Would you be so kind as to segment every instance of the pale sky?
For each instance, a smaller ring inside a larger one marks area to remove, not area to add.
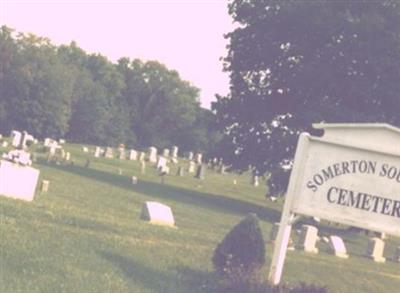
[[[68,44],[73,40],[88,53],[99,53],[109,58],[114,63],[121,57],[138,58],[144,60],[157,60],[164,64],[170,69],[174,69],[178,71],[182,79],[189,81],[201,90],[200,98],[203,107],[209,108],[211,101],[215,100],[214,95],[218,93],[224,95],[228,92],[229,82],[227,74],[222,72],[222,64],[219,57],[226,56],[226,41],[222,36],[233,30],[232,20],[227,11],[227,0],[80,0],[55,0],[51,1],[27,0],[0,0],[0,26],[5,25],[21,32],[29,32],[40,36],[49,38],[54,45]]]

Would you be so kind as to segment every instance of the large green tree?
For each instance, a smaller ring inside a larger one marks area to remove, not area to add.
[[[311,123],[320,122],[385,122],[400,126],[400,96],[400,4],[396,1],[303,1],[235,0],[229,4],[229,13],[238,25],[236,29],[227,35],[230,50],[224,60],[226,71],[230,72],[231,92],[227,97],[218,96],[213,108],[217,114],[220,125],[226,134],[224,155],[234,168],[246,170],[250,164],[253,171],[261,173],[271,172],[269,183],[270,193],[281,193],[286,187],[290,166],[299,131],[311,131]]]
[[[48,39],[38,37],[32,34],[19,34],[14,39],[13,43],[14,51],[9,59],[7,59],[7,49],[8,45],[3,46],[3,41],[11,44],[9,38],[12,36],[3,27],[1,41],[2,53],[5,53],[7,63],[4,64],[5,67],[1,77],[2,81],[0,91],[2,100],[1,107],[6,113],[6,126],[9,128],[24,129],[38,137],[50,136],[59,137],[64,135],[68,129],[68,123],[71,113],[71,98],[72,90],[71,73],[66,65],[59,60],[56,53],[56,48],[52,45]]]
[[[126,87],[123,92],[130,118],[130,126],[136,136],[137,143],[142,147],[152,145],[160,147],[166,147],[177,143],[173,138],[179,136],[182,130],[186,129],[188,125],[192,125],[196,117],[196,111],[199,107],[199,103],[198,98],[199,90],[188,82],[181,79],[177,71],[167,69],[162,63],[154,61],[143,62],[137,59],[132,61],[126,58],[119,60],[118,67],[119,71],[125,76]]]

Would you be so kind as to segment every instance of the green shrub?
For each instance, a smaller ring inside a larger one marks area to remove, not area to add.
[[[228,281],[230,285],[237,286],[241,286],[250,282],[256,277],[258,272],[265,262],[265,244],[263,239],[258,217],[254,214],[250,214],[231,230],[217,247],[212,260],[215,270]]]

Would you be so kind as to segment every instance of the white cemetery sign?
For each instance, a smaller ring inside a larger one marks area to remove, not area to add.
[[[300,135],[286,197],[275,248],[269,275],[269,281],[274,284],[279,284],[281,276],[292,223],[295,215],[302,215],[322,218],[330,221],[394,235],[400,237],[400,129],[387,124],[316,124],[315,128],[323,129],[325,133],[323,137],[315,137],[305,133]]]

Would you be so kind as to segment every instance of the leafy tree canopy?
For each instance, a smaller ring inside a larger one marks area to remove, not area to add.
[[[269,183],[270,193],[280,193],[286,188],[290,163],[293,157],[298,135],[301,131],[312,131],[310,124],[320,122],[383,122],[400,125],[399,109],[400,73],[400,4],[395,1],[282,1],[260,0],[234,0],[229,6],[229,12],[239,27],[227,35],[230,42],[228,55],[224,59],[225,70],[230,73],[231,91],[227,97],[218,96],[213,108],[217,115],[219,124],[227,135],[224,152],[226,160],[235,168],[245,170],[250,167],[257,173],[271,172]]]

